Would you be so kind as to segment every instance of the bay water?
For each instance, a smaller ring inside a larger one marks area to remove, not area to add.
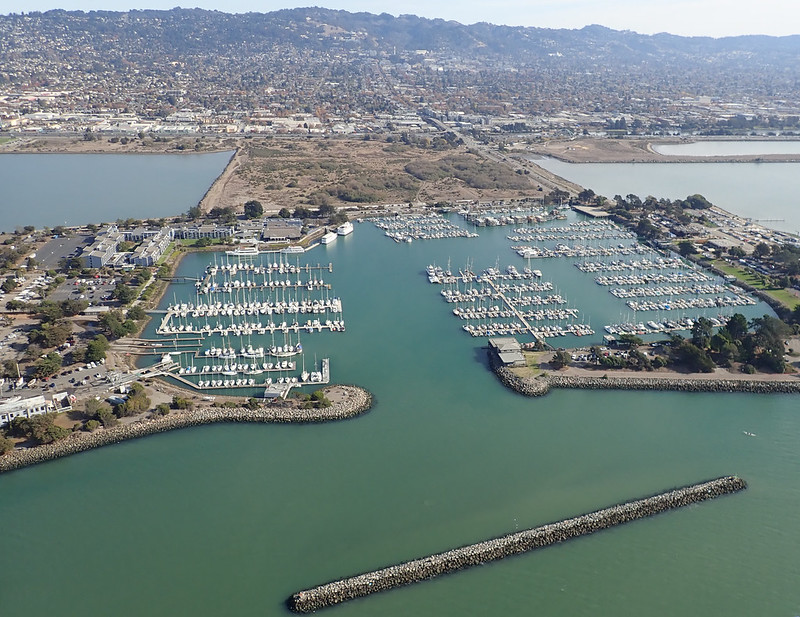
[[[800,141],[785,140],[750,140],[746,141],[732,140],[704,140],[684,143],[654,144],[653,150],[665,156],[700,156],[704,157],[727,156],[737,156],[748,155],[753,156],[777,154],[786,154],[793,155],[800,154]]]
[[[800,460],[797,455],[800,431],[796,396],[560,391],[531,400],[504,389],[486,367],[485,340],[468,337],[423,272],[429,262],[458,269],[470,258],[476,271],[489,266],[528,265],[509,250],[508,228],[480,229],[481,238],[395,244],[366,222],[351,235],[306,254],[304,262],[333,263],[334,273],[325,275],[343,301],[347,332],[305,336],[306,357],[330,357],[334,382],[361,384],[376,397],[372,411],[354,420],[318,425],[217,425],[181,430],[115,445],[0,476],[0,516],[4,529],[0,563],[0,610],[8,615],[288,615],[284,602],[292,592],[331,580],[722,475],[739,474],[750,484],[746,492],[644,520],[548,549],[328,609],[330,615],[619,615],[790,616],[800,614]],[[565,259],[532,263],[599,331],[625,309]],[[214,257],[196,254],[184,258],[178,274],[196,274]],[[175,285],[161,304],[194,297],[193,285]],[[761,305],[750,308],[750,317],[768,310]]]
[[[753,219],[766,227],[796,234],[800,232],[800,203],[797,198],[798,180],[800,176],[800,163],[763,162],[759,163],[584,163],[576,164],[548,158],[532,160],[542,167],[610,199],[617,194],[624,196],[633,193],[643,199],[650,195],[660,198],[683,199],[692,194],[701,194],[714,204],[740,216]]]
[[[39,227],[72,226],[90,223],[105,223],[128,218],[144,219],[172,216],[184,213],[199,202],[210,185],[223,170],[232,156],[231,152],[200,154],[151,155],[83,154],[0,154],[0,231],[8,232],[27,225]]]

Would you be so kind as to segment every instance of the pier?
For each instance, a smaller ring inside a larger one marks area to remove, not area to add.
[[[297,613],[307,613],[357,598],[430,579],[460,570],[541,548],[671,510],[741,491],[747,487],[745,481],[735,476],[728,476],[673,490],[650,497],[624,503],[572,518],[455,549],[370,572],[332,582],[293,594],[287,601],[288,608]]]

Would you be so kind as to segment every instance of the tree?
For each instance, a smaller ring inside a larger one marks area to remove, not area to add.
[[[706,349],[710,343],[713,325],[710,320],[704,317],[699,317],[694,323],[692,327],[692,343],[700,349]]]
[[[114,407],[114,414],[118,417],[125,417],[135,415],[149,409],[151,402],[142,384],[134,383],[131,387],[126,400],[122,403]]]
[[[7,277],[0,286],[3,292],[9,293],[17,288],[18,284],[14,277]]]
[[[740,341],[748,334],[748,324],[746,318],[741,313],[734,313],[728,320],[724,328],[729,333],[732,340],[735,341]]]
[[[311,214],[310,210],[302,206],[297,206],[293,213],[293,218],[303,219],[310,218]]]
[[[694,243],[686,240],[679,242],[678,246],[679,252],[682,256],[686,257],[695,253]]]
[[[46,357],[42,358],[37,362],[34,375],[38,378],[45,378],[56,374],[61,367],[63,362],[62,356],[56,352],[49,352]]]
[[[133,301],[138,295],[137,289],[129,285],[118,283],[113,292],[113,297],[123,304],[127,304]]]
[[[4,455],[10,452],[14,449],[14,441],[1,434],[0,435],[0,456]]]
[[[138,321],[142,320],[146,318],[146,314],[144,310],[141,306],[137,305],[136,306],[130,307],[127,311],[127,318],[131,320]]]
[[[94,398],[89,398],[84,405],[84,415],[90,419],[99,417],[101,410],[105,409],[111,414],[111,407],[104,401]]]
[[[12,419],[11,428],[13,434],[31,439],[38,445],[52,443],[69,435],[72,431],[55,425],[56,413],[47,413],[33,416],[28,418],[20,417]]]
[[[736,258],[743,258],[746,254],[743,248],[737,245],[729,248],[728,253],[731,257]]]
[[[291,218],[291,212],[288,208],[284,207],[285,208],[281,208],[277,215],[281,218]]]
[[[192,221],[199,219],[202,215],[202,210],[198,204],[189,208],[187,212],[187,218]]]
[[[255,200],[250,200],[244,204],[244,212],[245,218],[249,219],[253,219],[262,217],[264,212],[263,206],[259,201]]]
[[[99,325],[108,338],[113,339],[121,338],[135,330],[135,323],[130,320],[126,320],[120,311],[110,311],[101,315],[98,320]]]
[[[628,333],[624,333],[620,335],[620,339],[619,341],[622,346],[629,347],[637,347],[643,345],[644,343],[643,339],[635,335]]]
[[[757,258],[762,258],[766,256],[770,253],[770,246],[764,242],[760,242],[754,247],[753,255]]]
[[[104,359],[110,346],[108,339],[104,335],[100,334],[87,344],[87,349],[85,359],[88,362],[97,362]]]
[[[567,366],[568,366],[571,360],[571,356],[565,351],[556,351],[550,361],[550,365],[555,369],[558,370]]]

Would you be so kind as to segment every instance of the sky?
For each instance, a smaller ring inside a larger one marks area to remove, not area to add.
[[[800,33],[800,2],[796,0],[480,0],[407,0],[390,2],[370,0],[196,0],[0,0],[0,14],[59,9],[88,11],[92,10],[169,9],[178,6],[222,11],[230,13],[265,12],[294,7],[315,6],[358,12],[401,14],[414,14],[422,17],[447,19],[469,24],[483,21],[495,24],[557,28],[580,28],[587,25],[598,24],[618,30],[630,30],[644,34],[664,32],[685,36],[708,36],[717,37],[756,34],[781,36]]]

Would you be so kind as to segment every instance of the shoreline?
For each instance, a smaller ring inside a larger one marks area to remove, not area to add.
[[[752,163],[758,162],[769,163],[793,163],[800,162],[800,153],[786,154],[753,154],[702,156],[660,154],[653,148],[663,145],[668,145],[723,141],[733,142],[762,141],[789,142],[800,142],[800,137],[788,139],[774,138],[749,139],[745,137],[727,138],[702,138],[696,137],[675,139],[636,137],[621,139],[588,137],[590,138],[570,140],[553,140],[537,145],[530,145],[527,149],[514,151],[512,155],[524,157],[535,165],[537,161],[528,157],[552,158],[569,164],[598,163]]]
[[[694,392],[712,392],[766,394],[800,394],[800,379],[791,380],[783,379],[760,379],[749,376],[741,378],[719,378],[715,375],[696,377],[672,372],[659,377],[625,374],[616,376],[613,371],[606,371],[601,375],[558,375],[550,373],[540,375],[536,377],[523,377],[506,367],[492,367],[495,374],[504,386],[522,395],[532,397],[544,396],[554,389],[630,390]]]
[[[254,410],[243,408],[204,407],[185,412],[173,411],[168,415],[100,429],[90,432],[76,432],[60,441],[24,449],[16,449],[0,458],[0,474],[97,448],[172,430],[222,422],[285,423],[308,424],[351,419],[363,414],[373,406],[373,396],[367,389],[352,385],[336,385],[347,394],[343,400],[321,409],[279,408],[275,409],[261,408]]]

